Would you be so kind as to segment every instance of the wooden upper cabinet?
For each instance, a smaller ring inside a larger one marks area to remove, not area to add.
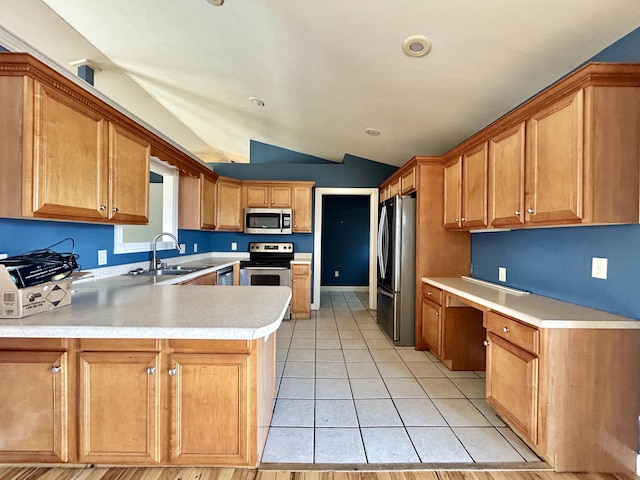
[[[489,226],[495,227],[523,225],[525,220],[524,201],[525,154],[525,126],[524,122],[511,128],[496,136],[489,141],[489,186],[488,190],[489,218]]]
[[[416,168],[417,167],[413,166],[401,175],[401,194],[405,195],[410,193],[416,190]]]
[[[243,187],[246,189],[247,207],[292,208],[292,197],[291,186],[284,184],[249,184]]]
[[[32,463],[55,462],[68,462],[69,411],[68,372],[67,352],[46,352],[0,351],[0,366],[4,388],[0,388],[0,425],[2,425],[2,436],[0,452],[0,461],[7,463],[27,462]]]
[[[487,177],[488,159],[487,146],[486,142],[467,151],[459,157],[445,164],[444,185],[445,194],[444,209],[444,227],[453,229],[460,228],[478,228],[487,226]]]
[[[526,220],[532,223],[575,223],[581,221],[583,209],[583,199],[582,195],[584,166],[583,141],[584,123],[584,106],[583,91],[580,90],[533,115],[528,122],[529,151],[526,180],[527,189],[526,208]]]
[[[201,174],[197,177],[181,173],[179,179],[178,223],[179,228],[184,229],[202,229],[211,230],[215,229],[216,223],[216,178]]]
[[[109,204],[108,196],[109,180],[107,144],[108,126],[103,117],[83,104],[46,85],[33,80],[33,160],[25,158],[25,182],[33,178],[31,202],[26,202],[27,214],[39,217],[45,217],[101,221],[109,216],[108,208]]]
[[[486,142],[464,153],[462,157],[462,213],[461,222],[463,228],[483,228],[487,226],[487,183],[488,161],[487,144]]]
[[[150,142],[135,135],[110,122],[109,130],[110,204],[108,208],[109,218],[116,222],[145,224],[148,220],[149,198]]]
[[[240,181],[222,177],[219,177],[217,183],[217,230],[238,231],[242,231],[242,226],[241,185]]]
[[[301,185],[303,186],[293,185],[293,218],[292,231],[299,233],[309,233],[313,231],[312,220],[312,185]]]
[[[458,157],[453,160],[446,163],[444,170],[444,228],[461,228],[461,216],[462,206],[461,202],[462,188],[462,158]]]

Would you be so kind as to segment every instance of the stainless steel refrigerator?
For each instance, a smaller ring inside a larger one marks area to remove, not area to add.
[[[377,320],[379,324],[396,346],[415,346],[415,242],[416,236],[415,199],[407,196],[395,196],[380,204],[378,234],[377,241],[378,245]]]

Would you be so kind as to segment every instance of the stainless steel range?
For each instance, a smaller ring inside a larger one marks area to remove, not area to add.
[[[291,286],[290,263],[294,258],[294,250],[293,243],[289,242],[274,242],[270,243],[260,242],[249,242],[249,260],[240,261],[240,285],[245,286]],[[284,316],[289,319],[289,308]]]

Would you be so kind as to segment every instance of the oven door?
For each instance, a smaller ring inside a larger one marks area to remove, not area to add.
[[[240,285],[245,286],[290,286],[290,269],[285,268],[265,267],[243,267],[240,271]]]

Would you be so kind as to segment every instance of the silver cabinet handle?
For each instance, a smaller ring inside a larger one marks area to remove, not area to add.
[[[509,332],[509,328],[505,326],[505,327],[502,328],[502,330],[504,333],[508,333]]]
[[[427,292],[427,296],[432,296],[432,292]]]
[[[61,370],[61,366],[54,366],[53,368],[52,366],[51,373],[54,374],[59,373]]]
[[[455,222],[458,222],[460,220],[457,218],[455,218]]]
[[[489,346],[489,342],[488,340],[484,340],[483,343],[483,344],[485,347]]]
[[[435,312],[435,315],[438,316],[439,316],[439,312]]]
[[[463,216],[461,219],[462,222],[465,222],[466,220]]]
[[[112,207],[112,212],[115,213],[117,213],[118,212],[118,208],[114,207],[113,209]]]
[[[168,372],[169,375],[172,376],[176,375],[177,370],[175,369],[177,368],[171,368]]]
[[[522,213],[518,210],[515,210],[514,213],[515,216],[518,216]]]
[[[106,206],[104,205],[100,205],[99,208],[100,211],[102,211],[106,210]]]
[[[532,214],[534,213],[534,209],[530,208],[528,208],[527,211],[527,213]]]
[[[150,367],[147,369],[147,373],[150,375],[154,374],[156,369],[155,367]]]

